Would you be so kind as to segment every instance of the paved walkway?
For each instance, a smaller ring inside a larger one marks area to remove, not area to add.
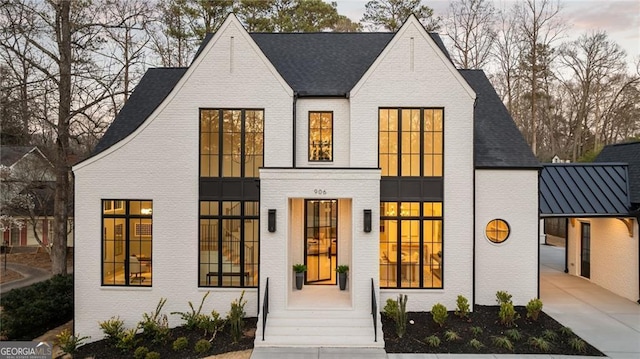
[[[570,328],[578,335],[611,358],[640,358],[640,305],[630,300],[621,297],[580,277],[564,274],[564,248],[541,245],[541,298],[544,304],[544,312],[551,316],[562,324]]]
[[[7,262],[7,268],[19,273],[23,276],[23,278],[13,281],[1,284],[0,285],[0,295],[9,291],[13,289],[23,287],[42,281],[49,279],[52,276],[50,271],[43,269],[15,263]]]

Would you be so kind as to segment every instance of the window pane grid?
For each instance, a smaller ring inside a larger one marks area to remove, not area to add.
[[[308,155],[309,161],[325,161],[329,162],[333,160],[332,152],[333,146],[332,136],[333,134],[333,112],[313,112],[309,112],[309,136],[308,140],[309,144],[309,151]]]

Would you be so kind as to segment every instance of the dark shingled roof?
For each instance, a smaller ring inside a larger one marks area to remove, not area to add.
[[[35,149],[35,146],[0,146],[0,164],[4,166],[10,167],[30,152]]]
[[[393,37],[392,33],[253,33],[252,37],[287,83],[301,96],[346,96]],[[475,167],[494,168],[535,168],[539,165],[491,84],[483,72],[479,70],[460,70],[461,74],[477,94],[477,102],[474,112],[475,134]],[[177,69],[161,68],[149,70],[95,149],[94,154],[101,152],[125,137],[141,125],[170,92],[187,69]],[[437,34],[430,34],[447,57],[449,56]],[[210,39],[210,35],[203,42],[198,54]]]
[[[605,146],[595,160],[597,162],[622,162],[628,164],[628,169],[630,193],[631,202],[637,205],[640,205],[640,142],[634,142],[632,143],[625,143]]]
[[[476,93],[476,105],[474,111],[474,142],[475,146],[474,163],[477,168],[511,167],[532,168],[540,166],[506,108],[488,79],[482,70],[458,70]]]
[[[105,150],[136,130],[151,114],[162,102],[171,91],[188,68],[150,68],[144,75],[137,86],[104,135],[97,144],[92,155],[97,154]]]
[[[540,215],[544,217],[619,216],[628,215],[630,206],[628,188],[627,165],[619,163],[603,164],[582,163],[580,164],[545,164],[540,175],[539,205]]]

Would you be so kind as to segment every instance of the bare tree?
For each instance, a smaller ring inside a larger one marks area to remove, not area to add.
[[[452,41],[453,45],[452,58],[454,62],[458,67],[468,69],[478,69],[483,67],[489,62],[492,48],[497,35],[495,28],[496,20],[498,16],[498,12],[490,1],[484,0],[455,0],[450,4],[448,18],[446,25],[447,34]]]
[[[530,60],[528,68],[523,69],[523,75],[525,75],[529,86],[529,91],[531,95],[529,99],[529,119],[531,130],[531,136],[530,143],[533,153],[536,154],[538,149],[538,126],[539,120],[537,99],[536,95],[539,91],[541,75],[546,65],[539,62],[545,58],[540,56],[540,51],[548,51],[552,48],[552,44],[561,36],[565,29],[565,25],[559,20],[560,4],[555,0],[527,0],[517,5],[517,15],[519,30],[523,38],[523,50],[527,55]]]

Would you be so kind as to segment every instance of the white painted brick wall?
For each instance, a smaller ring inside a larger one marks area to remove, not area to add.
[[[476,303],[483,305],[496,305],[495,293],[499,290],[508,291],[513,297],[514,305],[526,305],[529,300],[537,297],[538,269],[538,172],[534,170],[476,170],[476,275]],[[503,219],[509,224],[510,234],[506,241],[500,244],[495,244],[486,239],[485,226],[493,219]]]
[[[383,290],[380,299],[382,304],[389,298],[396,298],[399,292],[408,295],[408,310],[415,311],[428,310],[437,302],[453,308],[457,295],[461,294],[471,299],[472,284],[473,192],[473,106],[475,95],[456,71],[439,52],[436,46],[416,21],[410,19],[373,66],[351,93],[351,166],[378,167],[378,107],[444,107],[444,154],[444,223],[443,227],[444,241],[444,289],[414,290]],[[413,37],[414,69],[411,72],[411,41]],[[379,249],[376,245],[376,257]]]
[[[630,237],[626,225],[620,220],[613,218],[583,218],[575,221],[575,227],[568,226],[569,236],[568,240],[569,244],[568,249],[569,258],[568,265],[570,274],[579,276],[581,271],[580,252],[581,227],[579,222],[587,222],[591,224],[591,246],[590,281],[621,296],[633,301],[637,301],[639,296],[638,249],[639,229],[637,220],[633,221],[634,236]]]
[[[349,101],[346,99],[310,99],[305,98],[297,100],[297,113],[296,136],[297,140],[296,147],[296,165],[300,167],[332,168],[341,167],[349,167],[350,136]],[[333,111],[333,162],[308,162],[309,111]]]
[[[230,17],[192,67],[164,102],[142,126],[126,139],[97,156],[74,167],[76,182],[75,210],[76,218],[75,324],[77,333],[92,336],[91,340],[99,340],[102,336],[97,323],[119,315],[130,328],[141,319],[142,313],[153,310],[161,297],[168,298],[164,313],[188,310],[187,301],[198,302],[208,289],[198,288],[198,258],[199,108],[265,108],[265,163],[270,166],[291,166],[292,93],[277,76],[236,20]],[[101,287],[101,198],[142,199],[153,199],[153,287],[146,288]],[[232,300],[240,296],[242,289],[219,289],[206,300],[204,312],[214,309],[225,315]],[[248,315],[255,316],[257,311],[256,289],[247,289],[245,296],[248,301],[246,309]],[[235,53],[232,73],[230,67],[230,37],[234,38]],[[177,316],[169,316],[171,326],[180,324]]]

